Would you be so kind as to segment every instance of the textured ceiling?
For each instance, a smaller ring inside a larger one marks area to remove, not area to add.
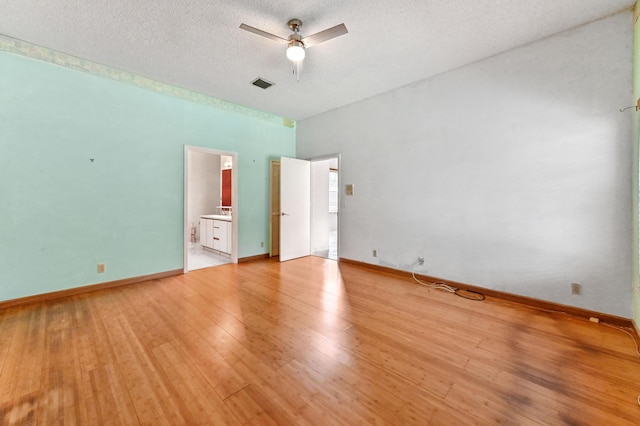
[[[219,1],[191,0],[109,0],[0,0],[0,33],[9,36],[146,77],[264,111],[299,120],[394,89],[629,8],[635,0],[400,0],[393,2],[386,0],[288,0],[284,1],[252,0]],[[241,22],[287,38],[290,32],[285,23],[293,17],[303,20],[302,35],[309,35],[344,22],[350,33],[308,49],[300,82],[292,74],[292,66],[285,56],[286,46],[239,29]],[[249,83],[259,76],[276,84],[264,91]]]

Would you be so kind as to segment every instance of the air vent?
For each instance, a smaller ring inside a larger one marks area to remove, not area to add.
[[[258,77],[253,81],[250,83],[252,84],[263,89],[266,89],[270,87],[275,84]]]

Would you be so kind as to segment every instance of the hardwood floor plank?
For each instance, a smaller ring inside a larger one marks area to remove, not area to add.
[[[439,397],[443,397],[447,394],[453,383],[452,379],[457,373],[461,366],[456,366],[436,357],[423,354],[415,350],[409,344],[386,338],[382,335],[368,330],[352,326],[349,330],[349,335],[340,340],[341,344],[380,368],[387,369],[409,380],[418,386],[423,386],[428,391]]]
[[[19,311],[25,308],[8,308],[6,315],[0,315],[0,379],[2,377],[6,362],[9,358],[9,352],[12,347],[14,337],[17,333],[20,339],[21,336],[16,331],[19,321]],[[0,390],[0,396],[3,394]]]
[[[328,383],[322,375],[315,371],[294,360],[281,368],[280,372],[294,382],[299,391],[309,403],[301,410],[300,416],[311,423],[317,423],[319,419],[324,417],[328,424],[366,424],[366,419],[361,416],[362,410],[354,403],[356,402],[352,396],[345,397],[340,393],[336,393],[334,388]],[[318,410],[323,414],[319,417],[312,416],[312,412],[317,414]],[[377,417],[372,414],[370,418]]]
[[[456,410],[474,417],[478,417],[483,424],[500,424],[533,425],[538,426],[556,423],[538,423],[524,416],[520,411],[520,406],[512,404],[514,400],[496,393],[496,389],[484,387],[480,387],[468,382],[463,384],[454,384],[446,399],[451,405]]]
[[[117,425],[230,424],[322,425],[326,424],[483,425],[637,424],[640,365],[633,341],[620,331],[565,315],[497,301],[475,302],[423,287],[404,277],[309,256],[282,263],[266,260],[199,270],[182,275],[0,310],[0,425],[75,424]]]
[[[250,385],[226,399],[225,402],[232,412],[236,415],[239,420],[239,424],[248,425],[248,424],[265,425],[277,425],[276,421],[270,417],[270,416],[260,404],[259,402],[254,399],[255,392],[248,392],[252,385]]]
[[[144,349],[133,331],[125,316],[121,314],[114,318],[103,318],[109,339],[113,345],[117,364],[120,370],[121,376],[130,395],[138,418],[147,419],[146,423],[167,424],[186,423],[166,385],[159,375],[150,357],[151,353]]]
[[[180,396],[174,400],[187,424],[197,424],[204,425],[209,424],[211,418],[217,418],[223,424],[233,425],[238,423],[238,419],[228,408],[216,392],[211,383],[191,361],[189,355],[179,343],[168,343],[154,347],[152,351],[157,361],[157,366],[171,395]],[[175,367],[181,365],[180,369]]]
[[[433,403],[433,396],[411,382],[390,371],[380,371],[378,367],[363,359],[358,359],[353,365],[335,370],[328,380],[336,389],[340,389],[352,398],[358,401],[365,410],[372,413],[383,419],[385,424],[426,424],[434,413],[438,405]],[[403,398],[407,393],[412,395],[411,399]]]
[[[180,342],[183,346],[184,350],[193,364],[203,375],[216,391],[218,396],[223,400],[237,392],[248,385],[250,381],[243,377],[197,333],[191,333],[183,338]]]
[[[3,364],[2,376],[0,376],[0,401],[22,400],[35,398],[35,402],[40,396],[42,387],[41,378],[41,370],[31,366],[42,365],[45,357],[45,306],[39,303],[30,309],[22,308],[17,311],[17,321],[14,337]]]

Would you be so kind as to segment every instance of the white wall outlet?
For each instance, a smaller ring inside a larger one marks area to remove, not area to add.
[[[418,264],[419,265],[424,265],[424,257],[420,256],[420,258],[419,256],[417,260]]]
[[[577,283],[571,283],[571,293],[576,295],[580,295],[581,293],[581,284]]]

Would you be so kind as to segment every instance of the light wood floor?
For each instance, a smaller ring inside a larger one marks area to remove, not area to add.
[[[320,258],[310,257],[283,263],[264,261],[199,270],[180,276],[0,311],[0,424],[167,425],[309,424],[482,425],[640,425],[640,409],[636,400],[640,391],[640,362],[630,337],[616,330],[572,317],[489,301],[475,302],[413,284],[410,280]]]

